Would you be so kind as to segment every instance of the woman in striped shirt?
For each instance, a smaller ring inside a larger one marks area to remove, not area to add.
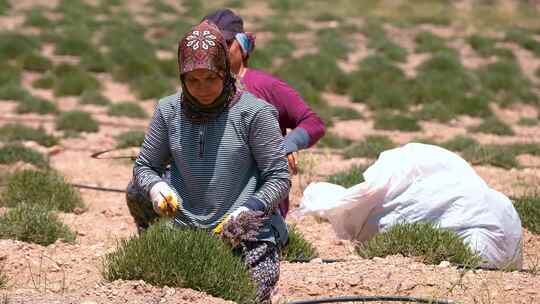
[[[156,108],[134,167],[132,181],[128,187],[127,201],[131,213],[140,229],[145,229],[153,219],[151,208],[159,215],[172,215],[176,225],[213,230],[221,223],[235,218],[242,212],[260,211],[267,217],[254,241],[244,241],[241,246],[242,255],[257,285],[257,299],[263,303],[269,301],[271,292],[279,278],[279,244],[287,238],[286,226],[277,209],[279,202],[288,195],[290,185],[285,147],[277,119],[277,112],[270,104],[239,88],[231,72],[226,43],[218,28],[207,20],[194,27],[179,41],[178,56],[182,92],[161,99]],[[164,175],[166,164],[170,164],[170,173]]]

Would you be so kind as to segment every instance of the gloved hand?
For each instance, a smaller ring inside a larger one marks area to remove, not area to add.
[[[178,207],[179,203],[179,199],[176,194],[166,182],[157,182],[150,190],[150,196],[153,206],[154,211],[161,216],[165,216],[170,217],[174,216]]]
[[[244,206],[241,206],[235,210],[223,219],[213,230],[214,233],[216,234],[220,234],[223,230],[223,225],[229,221],[233,219],[237,216],[242,212],[249,211],[250,209]]]
[[[287,156],[289,168],[289,174],[292,175],[296,175],[298,172],[298,164],[296,152],[293,152],[287,155]]]

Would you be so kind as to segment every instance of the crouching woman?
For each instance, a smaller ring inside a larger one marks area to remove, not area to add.
[[[139,228],[144,229],[156,214],[172,216],[175,225],[200,228],[215,231],[221,229],[223,223],[236,218],[240,213],[257,211],[265,218],[253,239],[243,241],[238,248],[257,286],[257,301],[263,303],[269,302],[272,291],[279,278],[279,244],[287,238],[286,226],[277,209],[278,203],[287,196],[290,186],[285,148],[277,119],[277,112],[271,105],[242,90],[231,73],[227,45],[218,28],[207,20],[191,29],[179,42],[178,53],[179,68],[182,92],[160,99],[155,111],[133,170],[133,179],[128,188],[128,206]],[[169,163],[171,171],[165,171]]]

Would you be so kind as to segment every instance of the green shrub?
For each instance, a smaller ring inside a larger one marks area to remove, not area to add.
[[[416,51],[421,53],[425,52],[434,53],[441,51],[447,51],[448,48],[444,39],[436,35],[431,32],[423,31],[418,33],[415,37],[416,47]]]
[[[4,15],[11,7],[11,6],[8,0],[0,0],[0,15]]]
[[[536,56],[540,57],[540,42],[536,41],[533,34],[529,31],[519,28],[514,28],[507,31],[505,38],[505,40],[515,43],[519,45],[523,48],[533,52]]]
[[[511,127],[505,124],[496,117],[493,116],[486,119],[479,125],[475,127],[469,128],[467,129],[471,132],[480,133],[484,133],[500,135],[508,135],[506,136],[515,135]]]
[[[94,16],[97,10],[96,7],[86,3],[85,1],[77,0],[61,0],[56,7],[55,11],[63,17],[58,22],[59,25],[63,27],[74,26],[83,26],[95,27],[96,23],[94,20]]]
[[[115,251],[105,256],[103,277],[111,281],[120,279],[127,280],[143,280],[153,285],[188,288],[203,291],[217,297],[242,303],[253,303],[255,290],[249,274],[245,266],[239,257],[234,255],[227,245],[204,230],[182,229],[173,227],[170,223],[163,221],[153,225],[140,236],[120,241]]]
[[[133,81],[133,87],[139,99],[153,99],[160,98],[164,96],[169,95],[176,90],[171,83],[171,80],[160,73],[155,74],[142,76]]]
[[[141,130],[131,130],[133,131],[128,131],[115,136],[116,142],[117,140],[116,148],[118,148],[139,147],[141,146],[144,140],[145,136],[145,132]]]
[[[334,118],[338,120],[352,120],[364,118],[363,117],[357,110],[353,109],[355,108],[336,106],[332,106],[331,108],[330,106],[331,116]]]
[[[21,114],[26,113],[49,114],[54,114],[58,113],[58,110],[56,104],[48,100],[33,96],[28,95],[21,100],[20,100],[16,109],[16,112]]]
[[[246,5],[245,4],[243,0],[227,0],[226,4],[225,2],[225,7],[234,8],[239,9],[237,8],[242,8]]]
[[[0,267],[0,289],[6,288],[9,280],[3,269],[3,267]],[[0,9],[1,11],[1,6]]]
[[[121,102],[115,103],[110,105],[109,109],[108,114],[112,116],[122,116],[134,118],[146,118],[148,115],[141,106],[135,103],[131,102]]]
[[[346,188],[349,188],[353,186],[361,183],[364,181],[363,172],[367,168],[363,167],[355,166],[350,169],[346,171],[336,173],[332,175],[327,178],[327,182],[340,185]]]
[[[1,86],[0,87],[0,99],[7,100],[11,100],[20,101],[25,99],[29,97],[30,93],[18,83],[11,82]]]
[[[258,69],[265,70],[269,70],[272,68],[273,60],[274,56],[273,58],[271,51],[270,51],[266,48],[257,48],[257,51],[253,52],[250,56],[249,62],[249,66]]]
[[[432,138],[420,137],[415,137],[409,142],[412,143],[418,143],[432,145],[439,145],[437,141]]]
[[[449,105],[444,103],[440,101],[435,101],[437,102],[423,104],[421,110],[415,113],[415,117],[421,120],[435,120],[442,123],[447,123],[455,117],[455,113],[450,109]]]
[[[182,3],[186,10],[184,13],[185,16],[188,16],[195,17],[196,20],[200,20],[203,16],[205,10],[205,6],[203,2],[198,0],[184,0]]]
[[[505,148],[514,153],[514,155],[527,154],[535,155],[536,156],[540,156],[540,145],[536,143],[515,143],[510,145],[504,146]]]
[[[328,132],[317,142],[317,147],[325,147],[339,149],[345,148],[349,146],[352,142],[351,140],[343,137],[340,137],[330,132]]]
[[[389,130],[410,131],[420,131],[421,129],[417,122],[417,119],[413,117],[400,114],[392,114],[385,112],[381,112],[376,114],[374,126],[375,129]]]
[[[91,43],[92,35],[88,27],[81,24],[75,24],[63,29],[62,33],[56,37],[56,42],[55,55],[67,55],[80,56],[94,48]]]
[[[154,50],[154,46],[144,38],[145,27],[131,21],[126,23],[114,24],[103,36],[102,43],[109,48],[108,57],[112,64],[108,69],[112,74],[114,79],[121,82],[133,83],[142,76],[146,77],[149,82],[153,76],[160,74],[160,66]],[[122,16],[121,18],[131,18],[131,16]],[[174,38],[177,44],[178,35]],[[149,85],[153,84],[152,80]],[[137,87],[133,86],[134,90]]]
[[[410,92],[410,83],[401,69],[396,66],[385,57],[378,55],[370,55],[360,62],[358,70],[350,76],[352,82],[350,86],[350,94],[353,101],[366,103],[371,110],[386,109],[406,110],[411,103]]]
[[[86,112],[80,111],[72,111],[68,112],[65,112],[59,115],[56,121],[56,129],[59,130],[78,132],[98,132],[99,128],[98,122],[94,120],[90,114]]]
[[[365,258],[382,257],[399,254],[409,257],[419,257],[424,263],[437,265],[444,261],[448,261],[457,264],[462,264],[474,266],[478,265],[481,261],[480,256],[464,243],[463,239],[454,232],[449,230],[437,228],[437,224],[416,222],[418,223],[406,223],[396,224],[384,232],[377,235],[368,241],[357,246],[356,250],[359,255]]]
[[[52,89],[54,86],[54,80],[55,82],[54,76],[50,73],[45,73],[43,76],[37,79],[32,82],[32,86],[36,88],[43,89]]]
[[[534,118],[523,117],[518,121],[518,125],[523,126],[534,126],[538,125],[539,121],[538,119]]]
[[[18,58],[18,60],[23,68],[30,71],[42,72],[46,71],[52,68],[52,62],[47,58],[37,53],[32,52],[24,55]]]
[[[34,205],[39,205],[44,207],[48,210],[54,210],[66,212],[73,212],[75,208],[84,208],[84,204],[78,192],[71,186],[66,183],[61,175],[51,170],[44,171],[28,170],[23,170],[12,174],[8,179],[6,188],[3,191],[0,201],[2,206],[15,207],[23,204]]]
[[[535,76],[538,78],[540,78],[540,67],[538,67],[535,72]]]
[[[278,36],[276,35],[268,42],[266,48],[268,48],[271,53],[272,53],[274,57],[281,58],[289,58],[294,50],[295,50],[295,45],[288,39],[286,35],[281,36],[281,35]]]
[[[476,87],[473,75],[467,71],[456,54],[447,52],[437,52],[429,59],[424,62],[417,68],[418,72],[416,77],[412,82],[410,91],[411,101],[417,104],[441,103],[446,104],[452,113],[464,114],[463,112],[469,109],[471,101],[466,101],[467,93],[472,92]]]
[[[99,91],[95,90],[87,90],[89,91],[84,91],[82,95],[81,94],[80,103],[83,104],[104,105],[110,105],[111,101]]]
[[[495,48],[496,43],[496,39],[485,37],[477,34],[473,34],[467,38],[467,41],[472,48],[481,56],[486,57],[493,55],[496,53]]]
[[[290,11],[292,11],[296,9],[301,9],[303,6],[303,1],[297,0],[271,0],[270,2],[269,0],[270,6],[271,8],[281,12],[282,13],[286,13]]]
[[[48,167],[48,159],[36,150],[29,148],[23,146],[19,144],[9,144],[0,148],[0,164],[11,164],[15,163],[19,161],[32,164],[40,168],[44,168]]]
[[[31,26],[41,28],[47,28],[51,26],[52,22],[43,14],[44,8],[42,7],[33,7],[26,13],[24,25],[25,24],[27,26]]]
[[[489,117],[493,114],[489,106],[490,99],[488,95],[479,93],[471,96],[467,96],[462,99],[459,97],[462,101],[460,103],[458,98],[451,106],[455,113],[460,114],[478,117]]]
[[[443,0],[445,1],[415,1],[414,4],[410,2],[404,1],[394,8],[393,9],[397,13],[392,16],[395,20],[394,23],[398,26],[409,26],[421,24],[431,24],[448,26],[459,17],[455,16],[459,13],[450,1]]]
[[[40,46],[38,39],[33,37],[24,35],[19,33],[7,31],[2,31],[4,32],[0,32],[0,60],[5,61],[9,60],[14,59],[20,56],[38,51]]]
[[[338,66],[337,66],[335,58],[318,55],[306,55],[299,58],[290,60],[280,66],[276,71],[276,76],[292,84],[297,89],[302,86],[301,83],[310,86],[317,94],[326,89],[332,89],[337,87],[337,81],[342,79],[344,74]],[[305,97],[305,100],[311,104],[314,102]]]
[[[5,239],[14,239],[26,242],[34,243],[46,246],[51,244],[59,239],[63,239],[69,242],[73,242],[77,236],[70,229],[59,220],[57,216],[47,210],[44,206],[40,206],[39,202],[31,205],[23,204],[18,206],[8,211],[4,216],[0,217],[0,238]]]
[[[479,144],[475,139],[462,135],[457,135],[451,139],[441,144],[442,147],[454,152],[459,152],[463,151],[468,148],[478,146]]]
[[[489,165],[506,169],[517,168],[520,166],[515,158],[515,154],[512,150],[507,147],[494,145],[478,145],[465,148],[462,152],[462,156],[469,162],[473,165]]]
[[[523,73],[521,68],[515,60],[504,60],[489,64],[477,70],[477,72],[484,89],[488,90],[495,98],[495,100],[504,105],[512,104],[516,102],[533,103],[533,104],[538,102],[538,97],[531,90],[531,83]]]
[[[180,19],[176,18],[169,21],[159,20],[159,27],[166,27],[168,30],[155,37],[152,37],[154,41],[154,46],[160,49],[168,51],[177,49],[178,39],[190,29],[192,25],[187,19]],[[160,64],[164,60],[159,60]],[[177,64],[173,65],[176,66]],[[167,73],[164,74],[168,75]]]
[[[318,44],[321,55],[332,58],[337,59],[346,59],[348,53],[351,49],[351,45],[348,43],[349,41],[348,37],[344,34],[347,32],[338,28],[323,28],[317,31],[318,40]]]
[[[288,225],[289,236],[287,245],[283,248],[282,255],[282,260],[289,261],[289,262],[310,260],[317,257],[318,255],[316,248],[308,241],[304,237],[295,225]]]
[[[177,59],[175,58],[172,58],[168,59],[159,59],[158,62],[160,69],[160,70],[163,74],[165,76],[170,79],[175,79],[173,80],[177,81],[179,72],[178,70],[178,66]]]
[[[44,146],[49,147],[54,145],[58,143],[58,141],[53,135],[48,135],[44,129],[42,128],[35,129],[21,124],[6,124],[0,128],[0,140],[9,142],[14,141],[27,140],[34,141]]]
[[[92,47],[90,50],[86,50],[80,57],[80,65],[87,71],[97,73],[102,73],[106,72],[109,68],[111,64],[108,58],[106,57],[98,50]]]
[[[54,85],[54,92],[55,96],[65,96],[69,95],[78,96],[87,90],[98,90],[101,86],[97,79],[92,75],[81,68],[77,66],[64,64],[55,68],[55,73],[56,77]]]
[[[178,13],[175,7],[167,3],[160,1],[155,0],[150,3],[150,7],[154,10],[155,13],[160,14],[176,14]]]
[[[381,152],[390,149],[394,148],[396,146],[389,137],[378,135],[371,135],[367,136],[365,140],[354,144],[348,148],[344,152],[344,157],[349,158],[358,157],[377,158]]]
[[[18,66],[14,66],[10,64],[2,63],[0,65],[0,87],[3,87],[10,84],[13,85],[20,85],[21,77],[21,70]]]
[[[380,36],[375,39],[371,39],[368,43],[368,47],[374,49],[376,53],[385,56],[392,61],[399,62],[405,62],[408,54],[407,50],[403,48],[388,38],[384,36]]]
[[[540,234],[540,198],[536,196],[524,196],[526,197],[521,197],[514,200],[514,205],[521,219],[522,226],[526,228],[531,232],[535,234]]]

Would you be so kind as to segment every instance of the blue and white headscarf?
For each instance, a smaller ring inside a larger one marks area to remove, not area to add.
[[[238,42],[241,47],[244,58],[245,59],[247,59],[255,47],[255,35],[252,33],[247,32],[249,33],[240,32],[235,34],[235,40]]]

